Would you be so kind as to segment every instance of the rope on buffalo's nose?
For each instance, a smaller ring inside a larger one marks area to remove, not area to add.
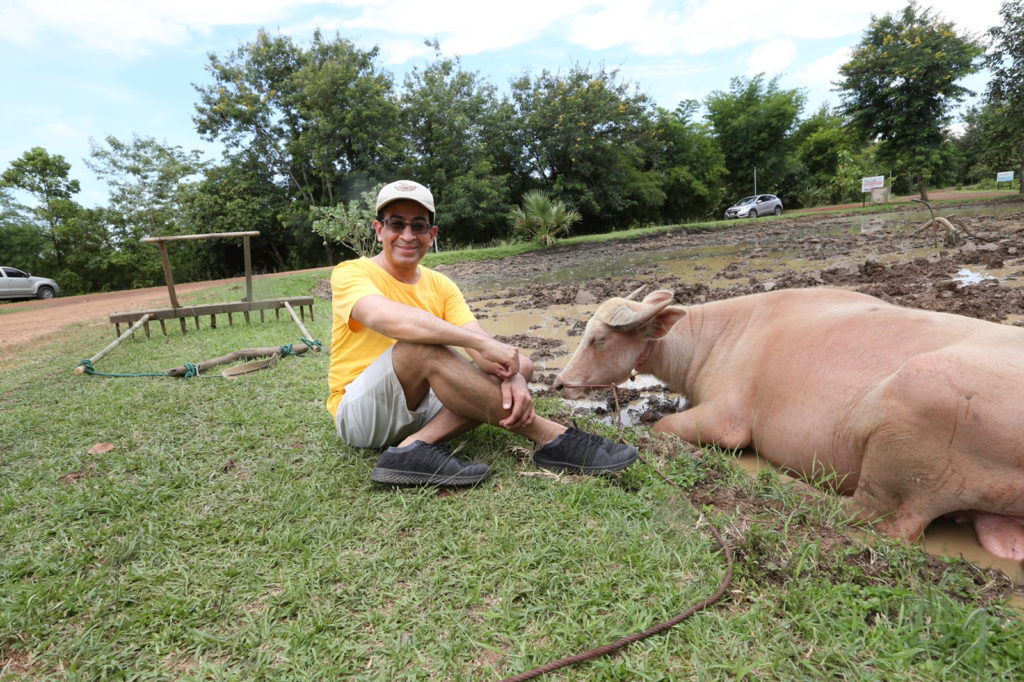
[[[562,658],[516,676],[506,678],[501,682],[522,682],[570,665],[574,665],[613,653],[631,644],[667,630],[700,611],[720,601],[725,595],[732,581],[734,560],[731,548],[713,523],[705,518],[712,534],[722,548],[726,558],[726,573],[717,590],[709,597],[693,605],[674,617],[645,630],[622,638],[606,645],[578,654]],[[611,388],[614,397],[616,412],[616,421],[620,442],[627,443],[622,435],[621,413],[616,384],[593,385],[565,384],[569,387],[598,389]],[[645,464],[650,467],[664,480],[676,488],[685,496],[687,495],[681,486],[667,476],[639,453],[638,458]]]

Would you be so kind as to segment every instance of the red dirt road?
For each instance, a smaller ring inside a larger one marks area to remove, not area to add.
[[[0,357],[5,357],[18,348],[54,333],[69,325],[85,322],[98,326],[109,325],[108,318],[111,313],[158,307],[170,307],[170,299],[166,285],[141,289],[80,295],[43,300],[34,300],[0,303]],[[179,301],[187,301],[187,294],[207,288],[227,284],[238,284],[244,292],[245,277],[174,285]],[[257,276],[253,279],[278,276],[292,273],[275,273]]]
[[[110,313],[135,310],[150,307],[170,307],[168,289],[163,286],[143,289],[60,297],[49,300],[35,300],[0,303],[0,356],[5,355],[15,348],[44,337],[72,324],[83,322],[93,322],[97,325],[106,325]],[[175,290],[179,295],[232,280],[175,285]],[[244,284],[245,278],[238,278]]]

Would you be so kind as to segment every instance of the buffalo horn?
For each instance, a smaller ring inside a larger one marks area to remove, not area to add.
[[[645,289],[647,285],[643,284],[625,297],[626,300],[637,300],[640,293]]]

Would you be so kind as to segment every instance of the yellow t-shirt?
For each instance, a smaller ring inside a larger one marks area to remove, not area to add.
[[[414,284],[408,284],[397,280],[369,258],[361,258],[340,263],[331,275],[333,319],[331,353],[328,381],[330,393],[326,408],[334,415],[347,385],[357,377],[395,341],[368,328],[350,317],[354,304],[364,296],[378,294],[392,300],[424,310],[450,323],[460,327],[476,320],[455,283],[444,275],[420,265],[420,279]]]

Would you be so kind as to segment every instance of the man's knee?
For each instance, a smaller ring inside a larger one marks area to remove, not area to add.
[[[535,368],[530,358],[520,353],[519,360],[519,367],[520,373],[528,382],[532,379]]]

